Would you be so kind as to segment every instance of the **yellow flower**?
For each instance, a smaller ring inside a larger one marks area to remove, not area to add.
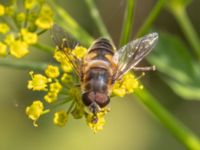
[[[51,83],[50,86],[49,93],[48,91],[47,95],[44,96],[45,101],[49,103],[52,103],[56,101],[58,96],[58,94],[62,88],[62,86],[57,80],[55,83]]]
[[[26,16],[25,13],[21,12],[17,14],[16,17],[17,22],[22,23],[24,21],[25,21]]]
[[[66,123],[68,119],[68,116],[66,112],[64,111],[58,111],[60,112],[56,112],[54,115],[53,121],[55,125],[62,127],[65,126]]]
[[[37,0],[25,0],[24,3],[24,5],[25,9],[29,9],[28,10],[32,9],[36,6],[37,2]]]
[[[11,55],[15,56],[16,58],[20,58],[26,55],[26,53],[27,55],[29,51],[28,50],[28,46],[25,42],[18,40],[13,41],[10,45],[10,51]]]
[[[113,87],[113,91],[112,89],[113,94],[121,97],[125,96],[126,94],[133,93],[136,88],[140,88],[138,80],[136,79],[132,73],[127,73],[121,80],[116,82]]]
[[[94,133],[98,133],[97,132],[102,130],[105,123],[105,117],[104,119],[105,114],[104,112],[101,112],[97,113],[97,116],[95,116],[92,114],[87,114],[86,117],[86,121],[88,125]]]
[[[40,74],[33,74],[32,70],[30,73],[32,80],[29,80],[28,83],[28,89],[30,89],[39,91],[43,91],[47,90],[47,83],[51,81],[51,80],[44,76]]]
[[[43,103],[39,100],[37,100],[33,102],[30,106],[26,107],[26,113],[30,119],[34,121],[33,124],[36,128],[38,125],[36,123],[36,122],[42,114],[44,109]]]
[[[71,72],[73,69],[71,63],[67,61],[66,61],[62,63],[61,66],[62,70],[65,72]]]
[[[122,87],[120,83],[118,82],[116,82],[113,87],[113,91],[112,89],[113,94],[118,95],[116,96],[122,97],[126,95],[126,89]]]
[[[71,112],[72,116],[76,119],[79,119],[83,117],[84,115],[84,105],[82,104],[78,104],[80,105],[76,105],[76,106],[72,112],[72,114]]]
[[[56,101],[57,99],[58,94],[55,92],[51,92],[51,91],[47,93],[48,94],[44,96],[44,100],[49,103],[52,103]]]
[[[86,55],[87,51],[87,49],[81,46],[77,46],[72,50],[72,54],[74,54],[77,58],[81,59],[82,58]]]
[[[73,99],[77,101],[77,102],[81,101],[81,91],[79,87],[71,87],[68,92],[68,95],[73,98],[75,98]]]
[[[23,38],[24,42],[26,42],[28,44],[35,44],[37,42],[38,38],[37,34],[35,33],[29,32],[27,29],[23,28],[21,30],[21,34]]]
[[[59,93],[62,88],[62,86],[57,80],[55,83],[51,83],[50,86],[50,91],[52,92]]]
[[[9,34],[5,37],[4,41],[7,45],[11,45],[11,42],[12,44],[15,40],[14,34]]]
[[[127,73],[124,77],[123,85],[126,89],[128,93],[133,93],[134,91],[134,89],[139,88],[139,83],[137,79],[136,79],[132,73]]]
[[[0,23],[0,33],[4,34],[8,32],[10,30],[9,26],[5,23]]]
[[[7,54],[7,46],[1,42],[0,43],[0,57],[5,57]]]
[[[62,83],[66,85],[69,85],[73,83],[73,77],[70,75],[66,73],[64,73],[61,78]]]
[[[44,29],[48,29],[52,27],[53,25],[53,18],[48,16],[42,15],[40,16],[36,19],[36,20],[35,24],[40,28]]]
[[[71,72],[73,70],[72,67],[71,63],[69,62],[65,55],[62,51],[55,51],[54,56],[54,57],[57,61],[61,63],[61,66],[64,72]]]
[[[5,13],[5,8],[1,3],[0,5],[0,16],[3,16]]]
[[[43,5],[40,12],[39,17],[36,19],[35,23],[38,27],[44,29],[48,29],[52,27],[53,25],[53,13],[51,8],[47,5]]]
[[[48,65],[48,66],[45,70],[45,74],[50,78],[56,78],[60,75],[59,68],[56,66]]]
[[[40,15],[42,15],[52,17],[53,15],[53,13],[51,7],[48,6],[50,5],[45,4],[44,6],[43,4],[41,11],[40,10]]]

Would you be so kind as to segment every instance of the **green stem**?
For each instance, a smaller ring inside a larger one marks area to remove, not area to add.
[[[156,100],[148,91],[144,89],[145,90],[138,90],[136,93],[136,94],[139,98],[138,100],[144,104],[153,114],[170,132],[190,150],[199,150],[200,148],[200,141],[198,137],[194,135],[194,133],[190,130],[187,128],[180,122],[167,111],[164,107],[159,104]]]
[[[149,29],[152,25],[155,20],[159,14],[164,5],[166,0],[158,0],[157,2],[150,13],[145,21],[142,26],[142,28],[141,26],[138,32],[137,31],[136,37],[138,37],[144,35]]]
[[[60,106],[62,106],[70,101],[71,100],[68,99],[64,100],[56,104],[50,108],[50,110],[54,109]]]
[[[144,89],[145,90],[139,90],[135,92],[136,94],[139,98],[140,102],[141,102],[147,107],[149,111],[153,113],[157,118],[172,134],[188,148],[192,150],[195,150],[200,149],[200,143],[198,137],[195,136],[194,133],[187,128],[180,122],[175,118],[160,105],[157,101],[148,91]],[[156,5],[154,9],[149,16],[144,26],[138,34],[142,34],[148,30],[152,23],[155,19],[164,3],[164,0],[160,0]],[[129,35],[131,30],[132,29],[127,27],[126,33],[122,33],[122,37],[124,37],[120,39],[122,40],[121,44],[127,43],[129,38]],[[130,16],[130,18],[126,16],[125,16],[125,22],[130,24],[132,19]],[[130,9],[129,13],[134,11]],[[128,21],[126,19],[129,19],[127,18],[131,19]],[[134,9],[133,6],[132,9]]]
[[[67,114],[69,114],[73,108],[75,104],[75,101],[73,101],[68,109]]]
[[[39,49],[45,52],[53,54],[51,53],[53,53],[55,49],[51,47],[45,45],[39,44],[41,43],[37,43],[33,45],[34,47]]]
[[[48,29],[44,29],[42,30],[36,34],[38,35],[38,36],[46,32],[47,30]]]
[[[187,14],[185,7],[181,7],[178,9],[171,9],[173,14],[181,27],[184,34],[186,38],[189,42],[196,53],[196,54],[198,57],[199,60],[200,58],[200,40],[197,34],[197,33],[193,27],[191,22]]]
[[[40,62],[35,63],[37,62],[35,62],[22,60],[12,59],[2,59],[0,62],[0,66],[13,68],[25,70],[43,71],[47,66],[48,64]]]
[[[110,38],[110,36],[106,28],[104,23],[103,22],[101,18],[98,10],[94,2],[94,0],[85,0],[86,3],[89,10],[90,14],[96,25],[99,30],[100,34],[105,37]]]
[[[134,12],[135,0],[128,0],[127,3],[126,7],[126,11],[124,15],[123,27],[122,30],[120,40],[120,46],[121,46],[127,43],[129,40],[131,34],[130,33],[132,30],[134,18]]]

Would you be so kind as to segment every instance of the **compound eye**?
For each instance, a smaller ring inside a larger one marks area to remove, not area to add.
[[[95,97],[95,96],[94,92],[87,92],[83,94],[82,93],[82,97],[83,103],[87,106],[89,106],[93,101],[94,103]]]
[[[95,100],[98,105],[102,108],[109,104],[110,100],[109,96],[105,95],[107,94],[100,93],[96,93],[96,95]]]

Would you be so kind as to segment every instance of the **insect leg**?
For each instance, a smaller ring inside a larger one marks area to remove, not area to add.
[[[150,66],[146,67],[133,67],[132,69],[135,71],[155,71],[156,69],[156,67],[154,66]]]

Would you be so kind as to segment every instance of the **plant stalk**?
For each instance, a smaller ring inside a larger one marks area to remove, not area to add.
[[[130,33],[132,32],[134,17],[134,12],[135,0],[127,0],[127,3],[125,12],[124,16],[123,27],[121,33],[120,42],[120,46],[122,46],[128,42],[131,34]]]
[[[187,128],[180,122],[167,111],[164,107],[159,104],[156,100],[148,91],[144,89],[145,90],[138,90],[136,93],[136,94],[139,98],[138,100],[143,103],[148,110],[167,128],[172,134],[173,135],[189,149],[192,150],[200,150],[200,141],[198,137],[190,130]]]

